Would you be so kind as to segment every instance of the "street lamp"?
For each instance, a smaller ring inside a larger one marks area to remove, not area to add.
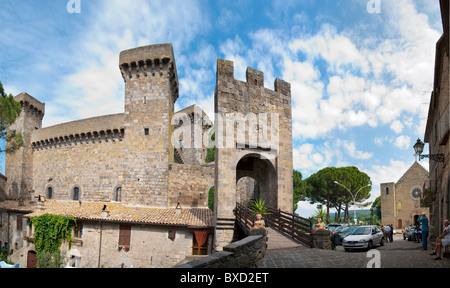
[[[444,162],[445,158],[444,154],[437,154],[421,155],[423,151],[424,147],[425,144],[419,138],[416,143],[413,147],[415,151],[416,155],[420,156],[419,157],[419,162],[421,159],[428,158],[436,162]]]
[[[356,202],[356,197],[360,191],[364,188],[371,186],[370,184],[366,185],[367,186],[362,187],[354,194],[345,186],[337,181],[334,181],[334,183],[339,185],[345,188],[351,195],[353,199],[353,203],[355,206]],[[356,212],[354,207],[353,211],[354,209],[354,220],[356,216]]]

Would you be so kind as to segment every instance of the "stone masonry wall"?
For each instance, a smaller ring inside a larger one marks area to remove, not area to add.
[[[208,207],[208,194],[209,190],[214,184],[214,163],[201,165],[173,164],[169,166],[169,207],[175,207],[179,202],[182,207]]]
[[[267,231],[263,228],[258,230],[252,230],[249,236],[241,240],[232,243],[225,246],[222,252],[215,253],[207,257],[174,267],[177,268],[254,268],[257,261],[261,260],[266,255],[267,247]]]

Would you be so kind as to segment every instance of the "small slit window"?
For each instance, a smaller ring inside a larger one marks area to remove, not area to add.
[[[79,199],[80,201],[80,188],[78,186],[74,186],[76,187],[73,187],[72,192],[72,200],[78,201]]]
[[[149,134],[149,128],[144,128],[144,133],[147,137]]]
[[[53,199],[53,189],[52,187],[48,187],[47,189],[46,198],[49,199]]]
[[[113,201],[117,202],[121,202],[122,187],[118,186],[120,187],[116,187],[114,191]]]

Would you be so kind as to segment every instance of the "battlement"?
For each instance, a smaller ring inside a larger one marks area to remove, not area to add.
[[[26,110],[36,115],[42,120],[44,116],[45,112],[45,103],[39,101],[30,95],[24,92],[21,93],[14,97],[15,101],[20,103],[22,108],[22,110]]]
[[[125,115],[122,113],[114,114],[84,119],[60,124],[33,131],[31,138],[31,146],[34,150],[41,149],[86,143],[117,141],[121,141],[124,137],[124,119]]]
[[[172,44],[157,44],[130,49],[121,52],[119,58],[119,65],[123,78],[125,82],[130,79],[142,77],[168,77],[174,94],[174,100],[175,102],[179,95],[179,88],[177,72]]]
[[[216,84],[220,81],[229,81],[234,80],[234,64],[232,61],[219,59],[217,61]],[[248,67],[246,71],[246,84],[250,87],[264,87],[264,73],[254,68]],[[274,91],[279,93],[290,98],[291,94],[291,87],[289,83],[276,77],[274,84]]]

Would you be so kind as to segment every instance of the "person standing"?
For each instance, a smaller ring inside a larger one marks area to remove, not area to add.
[[[429,229],[428,224],[429,221],[427,217],[426,216],[425,212],[423,212],[421,218],[420,216],[417,220],[417,222],[422,223],[422,229],[421,227],[422,233],[422,250],[427,250],[427,241]]]
[[[391,243],[394,242],[394,227],[392,224],[388,226],[392,229],[389,231],[389,240]]]
[[[390,226],[388,225],[386,225],[384,229],[385,237],[386,244],[388,242],[390,242]]]

